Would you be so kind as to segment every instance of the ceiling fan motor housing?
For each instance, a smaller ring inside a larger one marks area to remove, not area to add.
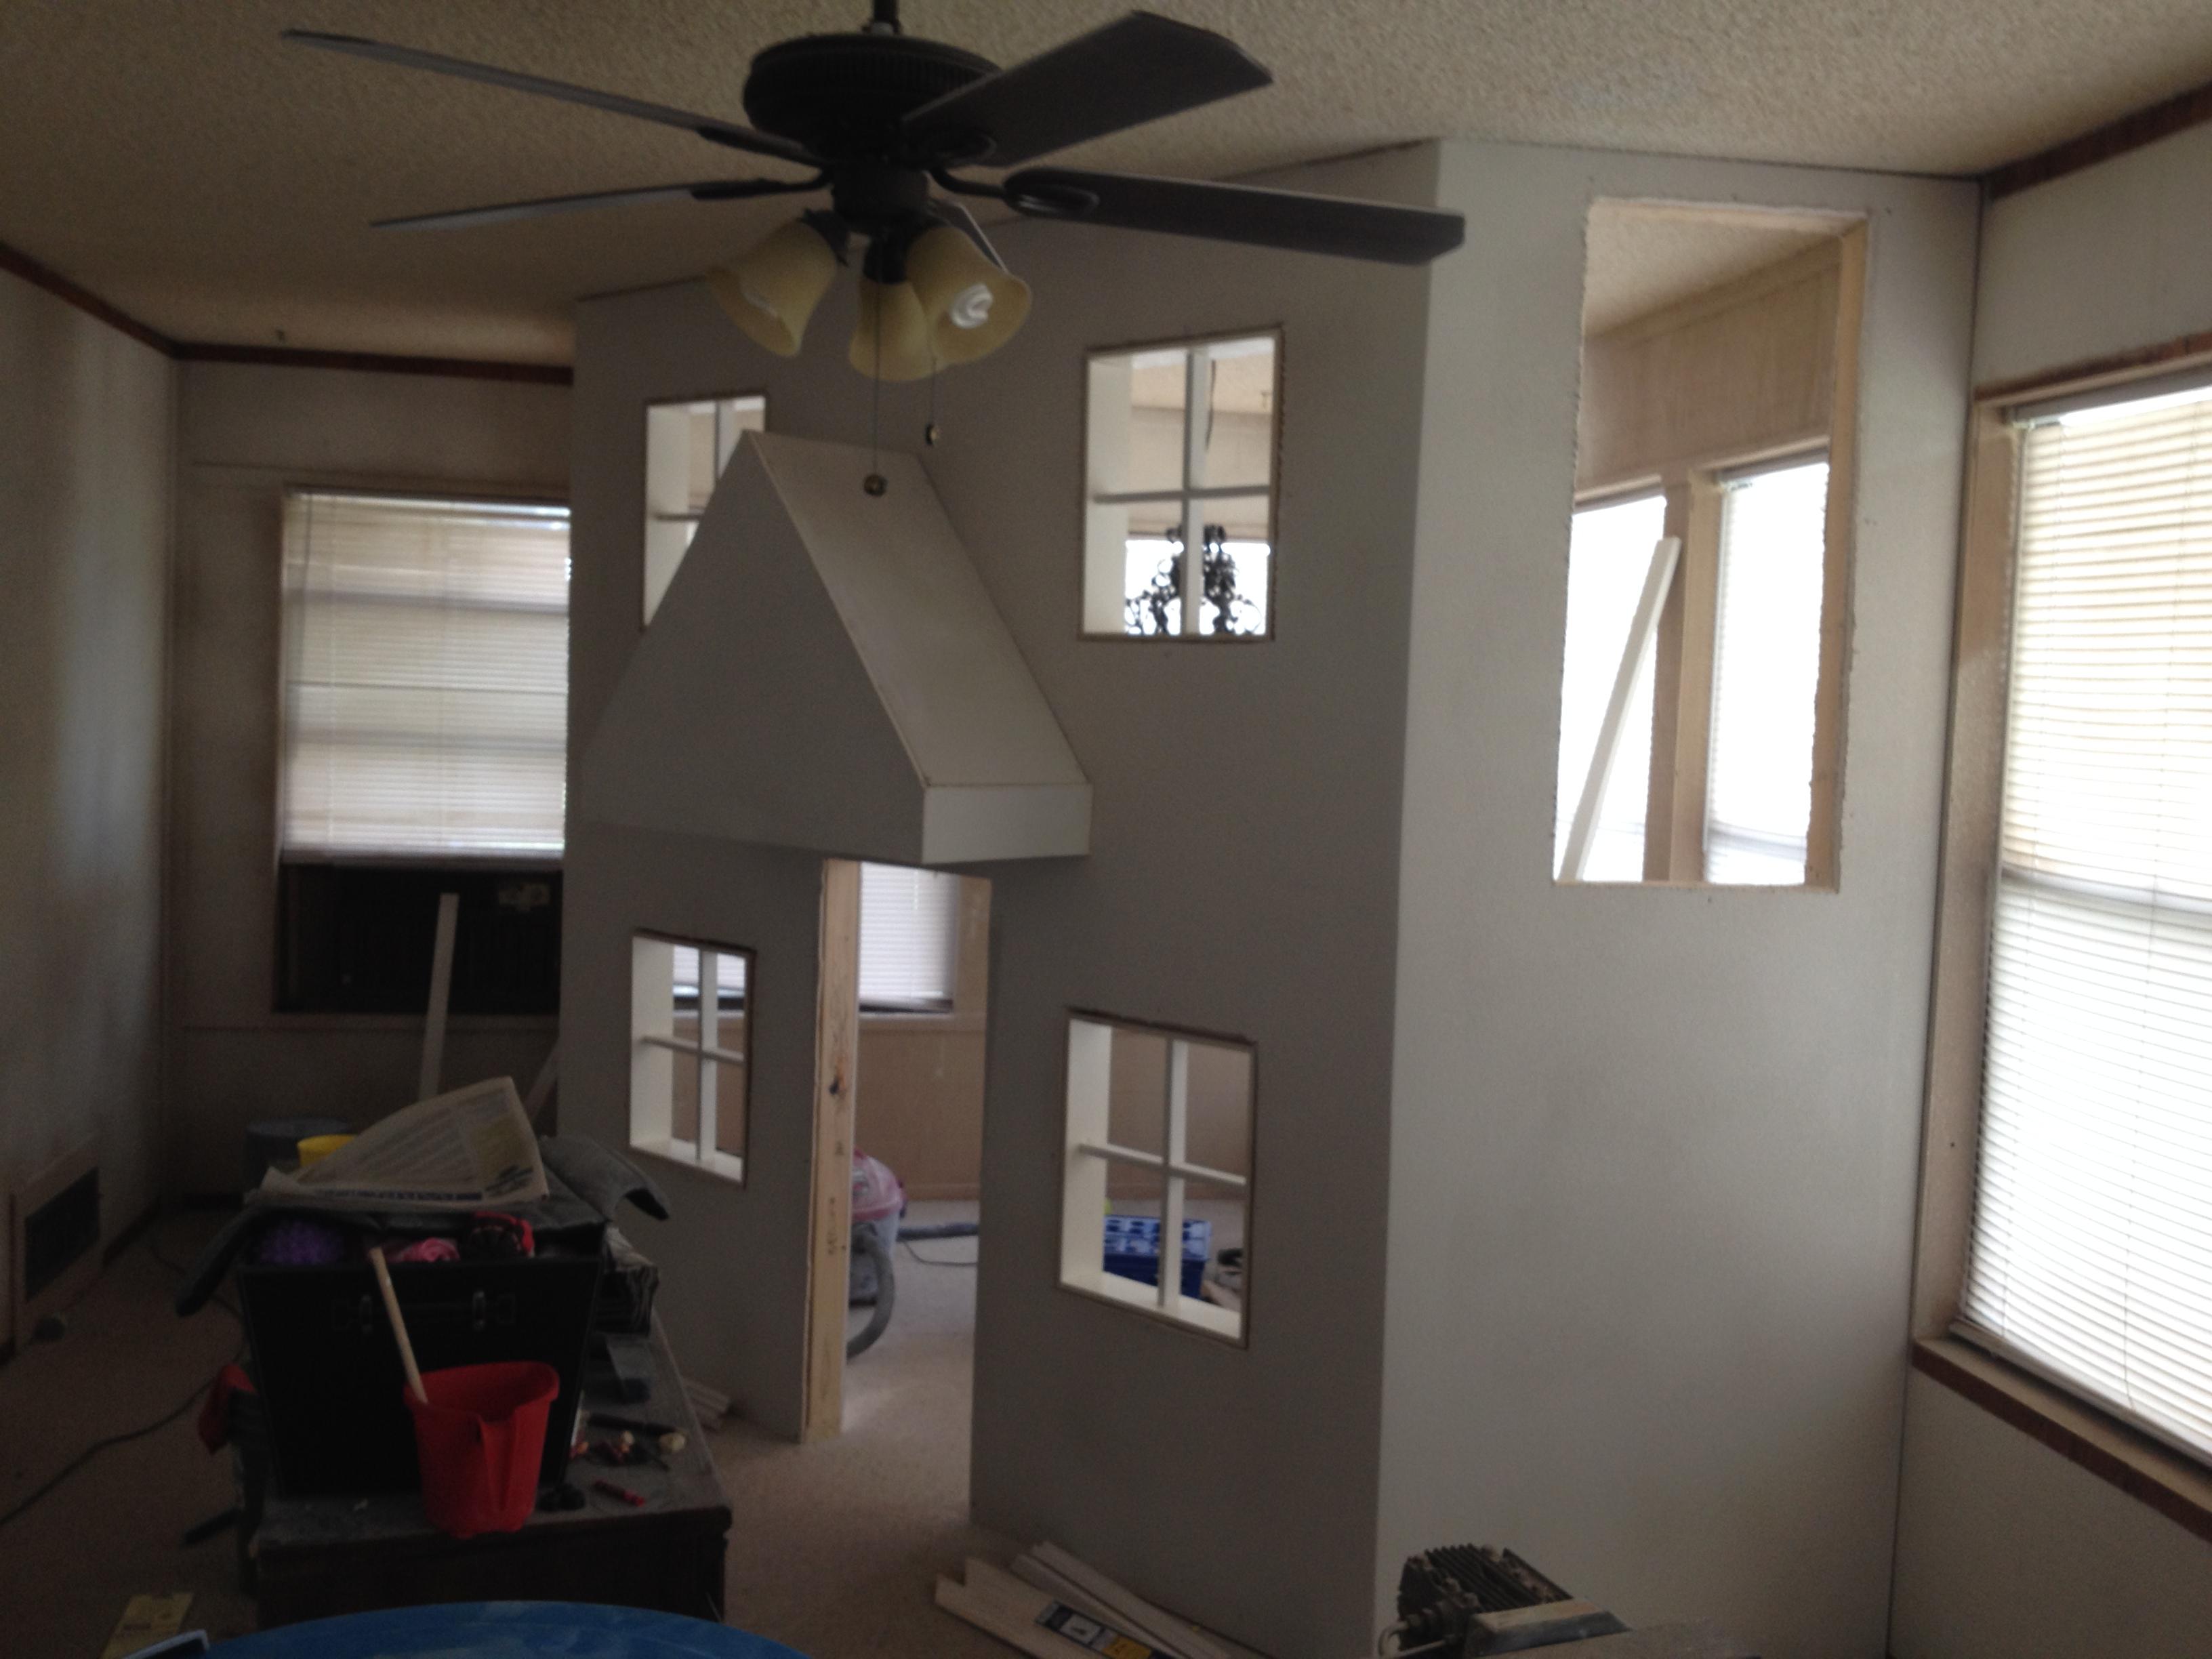
[[[750,121],[768,132],[798,141],[831,163],[858,160],[902,163],[914,167],[958,164],[961,154],[899,155],[898,122],[909,112],[998,71],[991,60],[944,43],[890,33],[836,33],[802,37],[773,46],[755,57],[742,96]],[[978,135],[979,149],[988,143]]]

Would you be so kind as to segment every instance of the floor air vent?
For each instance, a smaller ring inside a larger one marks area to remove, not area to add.
[[[88,1145],[52,1165],[15,1194],[13,1257],[16,1266],[13,1287],[15,1340],[25,1340],[35,1319],[73,1299],[99,1271],[101,1233],[100,1180],[94,1148]]]

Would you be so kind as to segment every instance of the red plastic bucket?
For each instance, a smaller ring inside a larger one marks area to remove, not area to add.
[[[559,1390],[559,1376],[552,1367],[539,1362],[502,1362],[448,1368],[423,1373],[427,1406],[403,1389],[416,1431],[424,1510],[432,1523],[450,1535],[464,1539],[483,1532],[518,1530],[531,1515],[535,1501],[550,1408]]]

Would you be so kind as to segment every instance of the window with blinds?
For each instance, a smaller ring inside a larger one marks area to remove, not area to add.
[[[2212,386],[2028,419],[2023,434],[2008,734],[1992,937],[1977,1206],[1960,1334],[2086,1394],[2179,1448],[2212,1455]]]
[[[1828,467],[1824,459],[1723,479],[1717,612],[1705,843],[1705,879],[1721,884],[1798,885],[1805,882],[1820,647]]]
[[[1577,510],[1571,518],[1555,813],[1554,875],[1563,876],[1575,813],[1590,780],[1593,759],[1657,543],[1664,532],[1665,498],[1655,493]],[[1643,878],[1654,705],[1653,652],[1642,641],[1620,728],[1601,780],[1597,811],[1579,879],[1594,882],[1637,882]]]
[[[952,1007],[957,979],[961,878],[945,872],[866,863],[861,867],[859,1000],[864,1011],[934,1012]]]
[[[569,514],[564,507],[299,491],[286,497],[283,581],[284,649],[280,850],[289,858],[372,855],[558,857],[564,843]]]

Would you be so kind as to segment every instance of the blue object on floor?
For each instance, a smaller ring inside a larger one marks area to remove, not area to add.
[[[435,1605],[351,1614],[287,1626],[220,1644],[212,1651],[224,1659],[539,1659],[547,1655],[566,1659],[804,1659],[793,1650],[739,1630],[671,1613],[605,1606],[542,1601],[507,1601]]]
[[[1150,1217],[1109,1215],[1104,1218],[1103,1266],[1106,1271],[1148,1285],[1158,1285],[1162,1221]],[[1211,1221],[1187,1218],[1182,1224],[1182,1294],[1194,1297],[1200,1297],[1204,1269],[1211,1255]]]

